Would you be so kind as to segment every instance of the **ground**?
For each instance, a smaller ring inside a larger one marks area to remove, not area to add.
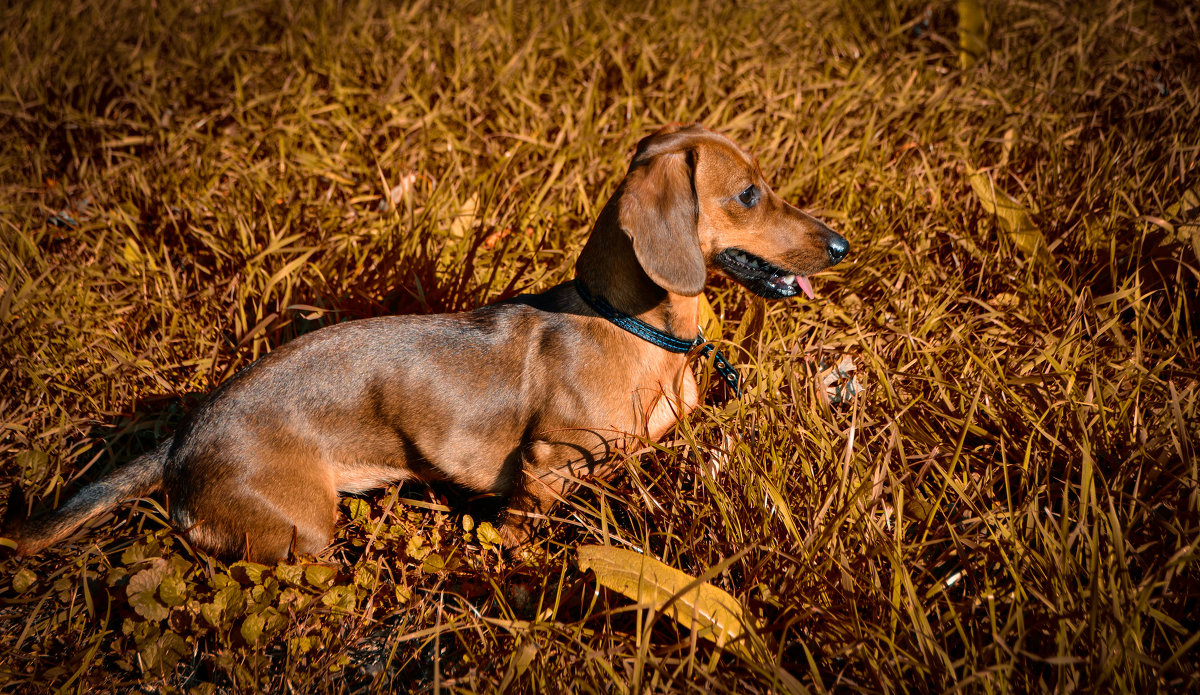
[[[818,298],[765,303],[724,279],[709,287],[709,330],[748,382],[740,400],[714,378],[688,422],[559,508],[530,553],[503,558],[484,524],[455,511],[443,491],[407,486],[347,500],[331,552],[271,567],[223,564],[191,552],[163,521],[162,498],[127,503],[37,557],[0,559],[0,690],[552,692],[1033,691],[1184,691],[1200,687],[1199,474],[1200,386],[1196,344],[1200,272],[1200,13],[1188,2],[870,2],[829,0],[665,3],[220,2],[9,2],[0,18],[0,334],[0,498],[48,509],[75,485],[146,451],[223,379],[291,337],[337,321],[386,314],[457,310],[568,280],[591,221],[622,175],[637,140],[668,121],[702,122],[745,146],[783,197],[821,217],[851,241],[848,261],[813,278]],[[741,640],[722,645],[661,604],[637,606],[579,560],[591,544],[633,549],[729,595],[746,620]]]

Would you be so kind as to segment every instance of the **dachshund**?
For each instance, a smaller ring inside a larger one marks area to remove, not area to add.
[[[698,300],[711,270],[723,273],[757,294],[772,299],[814,294],[808,276],[840,262],[848,252],[848,242],[821,222],[780,199],[765,182],[758,165],[729,139],[699,126],[670,125],[639,141],[625,178],[600,213],[575,265],[575,279],[548,289],[457,314],[376,317],[326,326],[282,345],[218,386],[167,441],[82,489],[57,510],[23,522],[15,531],[18,554],[32,554],[67,536],[92,517],[129,498],[164,492],[172,521],[193,546],[217,557],[268,562],[299,553],[318,554],[332,542],[339,496],[410,480],[443,480],[482,495],[492,495],[508,506],[499,530],[505,547],[528,543],[538,520],[585,475],[606,475],[618,465],[615,454],[645,437],[656,441],[699,403],[698,388],[690,363],[704,342],[697,335]]]

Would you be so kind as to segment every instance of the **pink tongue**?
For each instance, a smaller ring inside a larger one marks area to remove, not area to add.
[[[797,284],[804,293],[809,299],[815,299],[815,295],[810,280],[805,276],[797,275],[795,279]]]

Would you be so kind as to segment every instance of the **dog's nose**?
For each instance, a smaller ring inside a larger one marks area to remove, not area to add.
[[[827,252],[833,264],[840,262],[847,254],[849,249],[847,240],[834,232],[827,243]]]

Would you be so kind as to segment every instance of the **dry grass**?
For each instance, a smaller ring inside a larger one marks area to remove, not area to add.
[[[333,4],[74,0],[0,7],[0,265],[0,496],[19,488],[39,505],[53,504],[67,487],[147,450],[208,390],[261,353],[321,324],[370,315],[454,310],[567,280],[592,218],[621,175],[635,140],[666,121],[703,121],[750,148],[782,196],[814,209],[852,241],[851,259],[815,281],[821,300],[765,304],[723,280],[709,291],[727,347],[752,385],[740,403],[714,385],[703,408],[664,443],[631,458],[622,477],[590,486],[547,530],[539,551],[519,560],[498,558],[432,490],[392,490],[347,502],[337,546],[320,566],[225,567],[189,552],[151,500],[125,506],[37,558],[0,563],[0,689],[7,691],[150,689],[301,692],[392,690],[569,692],[786,692],[779,668],[813,691],[1182,691],[1200,687],[1198,376],[1200,14],[1189,2],[1023,2],[986,4],[987,54],[971,69],[959,67],[956,3],[845,1],[644,4],[367,2]],[[757,616],[763,649],[726,652],[606,591],[575,565],[573,547],[591,541],[637,548],[695,576],[734,558],[711,578]],[[1027,257],[969,184],[976,171],[1027,209],[1050,252]],[[865,391],[847,405],[829,406],[816,371],[847,355]]]

